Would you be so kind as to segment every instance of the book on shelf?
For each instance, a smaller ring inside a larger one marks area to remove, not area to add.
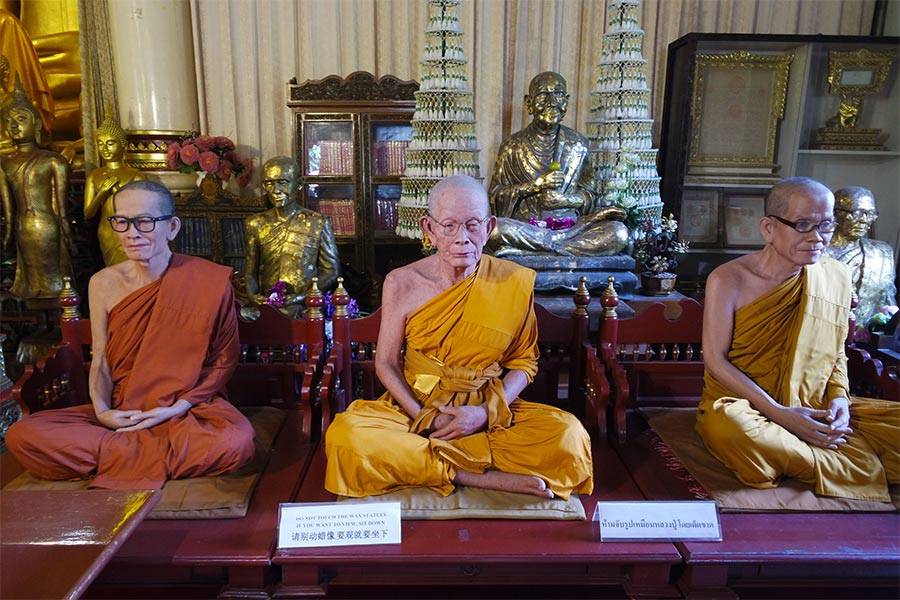
[[[406,166],[406,152],[410,141],[392,140],[387,141],[378,141],[374,143],[375,167],[374,171],[376,175],[401,175],[405,172]]]
[[[320,199],[318,203],[318,212],[331,218],[335,236],[348,235],[355,235],[356,230],[355,225],[355,207],[353,199]]]
[[[319,142],[321,151],[319,175],[348,175],[353,173],[353,149],[352,142],[348,141],[341,141],[323,140]]]

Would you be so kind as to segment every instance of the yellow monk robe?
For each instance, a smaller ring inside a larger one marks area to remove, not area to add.
[[[376,400],[355,400],[345,412],[336,416],[326,433],[327,472],[324,486],[333,493],[355,497],[385,493],[404,488],[426,486],[446,496],[453,491],[457,468],[479,473],[489,469],[540,477],[557,496],[567,499],[571,493],[590,493],[593,487],[590,442],[587,432],[573,415],[553,407],[516,399],[507,407],[501,381],[502,369],[521,370],[532,380],[537,370],[537,325],[533,310],[533,271],[484,255],[473,274],[428,302],[408,317],[406,328],[405,379],[424,408],[414,422],[388,392]],[[439,406],[487,405],[489,420],[485,431],[449,442],[428,439],[424,433],[430,427]]]
[[[103,427],[90,404],[57,410],[41,411],[25,417],[9,429],[5,443],[22,465],[43,478],[66,479],[94,476],[92,487],[134,489],[153,489],[161,487],[167,479],[215,475],[235,470],[250,461],[254,455],[253,430],[248,420],[224,398],[225,386],[235,368],[239,351],[233,294],[230,283],[231,269],[196,258],[175,254],[162,278],[129,294],[109,311],[107,357],[113,383],[111,407],[121,410],[148,410],[158,406],[170,406],[181,397],[195,404],[189,411],[151,428],[121,433]]]
[[[851,397],[851,434],[846,436],[848,443],[835,450],[811,446],[758,412],[748,400],[737,398],[707,371],[696,427],[711,453],[731,469],[742,482],[756,488],[774,487],[783,476],[814,484],[818,494],[878,501],[890,501],[887,484],[900,480],[900,403]],[[831,399],[842,396],[850,399],[844,345],[847,336],[851,286],[845,265],[824,256],[819,263],[806,267],[797,275],[735,313],[733,339],[728,359],[774,399],[786,406],[826,410]]]

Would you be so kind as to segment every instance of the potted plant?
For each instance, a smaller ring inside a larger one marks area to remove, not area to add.
[[[659,229],[655,228],[649,219],[642,223],[643,236],[635,243],[634,256],[640,269],[642,292],[646,295],[668,295],[674,291],[677,276],[674,271],[677,265],[677,255],[682,254],[687,250],[690,242],[678,241],[676,232],[678,225],[672,214],[667,217],[662,217]]]

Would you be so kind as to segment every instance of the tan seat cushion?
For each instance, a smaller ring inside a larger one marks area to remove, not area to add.
[[[696,417],[696,409],[646,409],[642,411],[653,429],[689,472],[707,491],[716,501],[721,511],[726,512],[832,511],[843,512],[849,511],[872,512],[896,511],[900,506],[900,499],[897,494],[897,486],[891,486],[893,503],[886,503],[815,495],[813,486],[793,479],[783,480],[778,487],[767,489],[750,488],[739,481],[735,475],[709,452],[694,428]]]
[[[237,471],[224,475],[167,481],[163,489],[162,498],[150,514],[148,519],[206,519],[239,518],[245,516],[254,490],[260,475],[265,468],[276,437],[284,421],[286,415],[284,410],[271,407],[245,407],[240,410],[248,417],[254,429],[256,452],[253,460]],[[53,481],[40,478],[29,472],[25,472],[5,486],[6,490],[42,489],[81,490],[90,487],[90,479],[71,481]]]
[[[428,488],[409,488],[386,494],[361,498],[339,497],[338,501],[357,502],[401,502],[401,519],[416,520],[487,519],[553,520],[585,520],[585,512],[580,498],[573,493],[568,500],[556,499],[542,499],[531,495],[459,486],[454,492],[445,497]]]

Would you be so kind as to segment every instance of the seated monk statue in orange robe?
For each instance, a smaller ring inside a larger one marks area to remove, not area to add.
[[[92,488],[157,489],[170,479],[223,474],[237,469],[253,459],[255,434],[248,420],[224,398],[225,386],[236,366],[239,350],[233,294],[230,282],[231,269],[197,258],[172,253],[168,246],[181,228],[171,193],[163,186],[151,181],[134,181],[122,187],[114,198],[114,214],[108,218],[130,260],[103,269],[90,280],[89,291],[93,354],[89,382],[92,404],[33,413],[8,429],[6,444],[22,465],[41,477],[58,480],[93,476]]]

